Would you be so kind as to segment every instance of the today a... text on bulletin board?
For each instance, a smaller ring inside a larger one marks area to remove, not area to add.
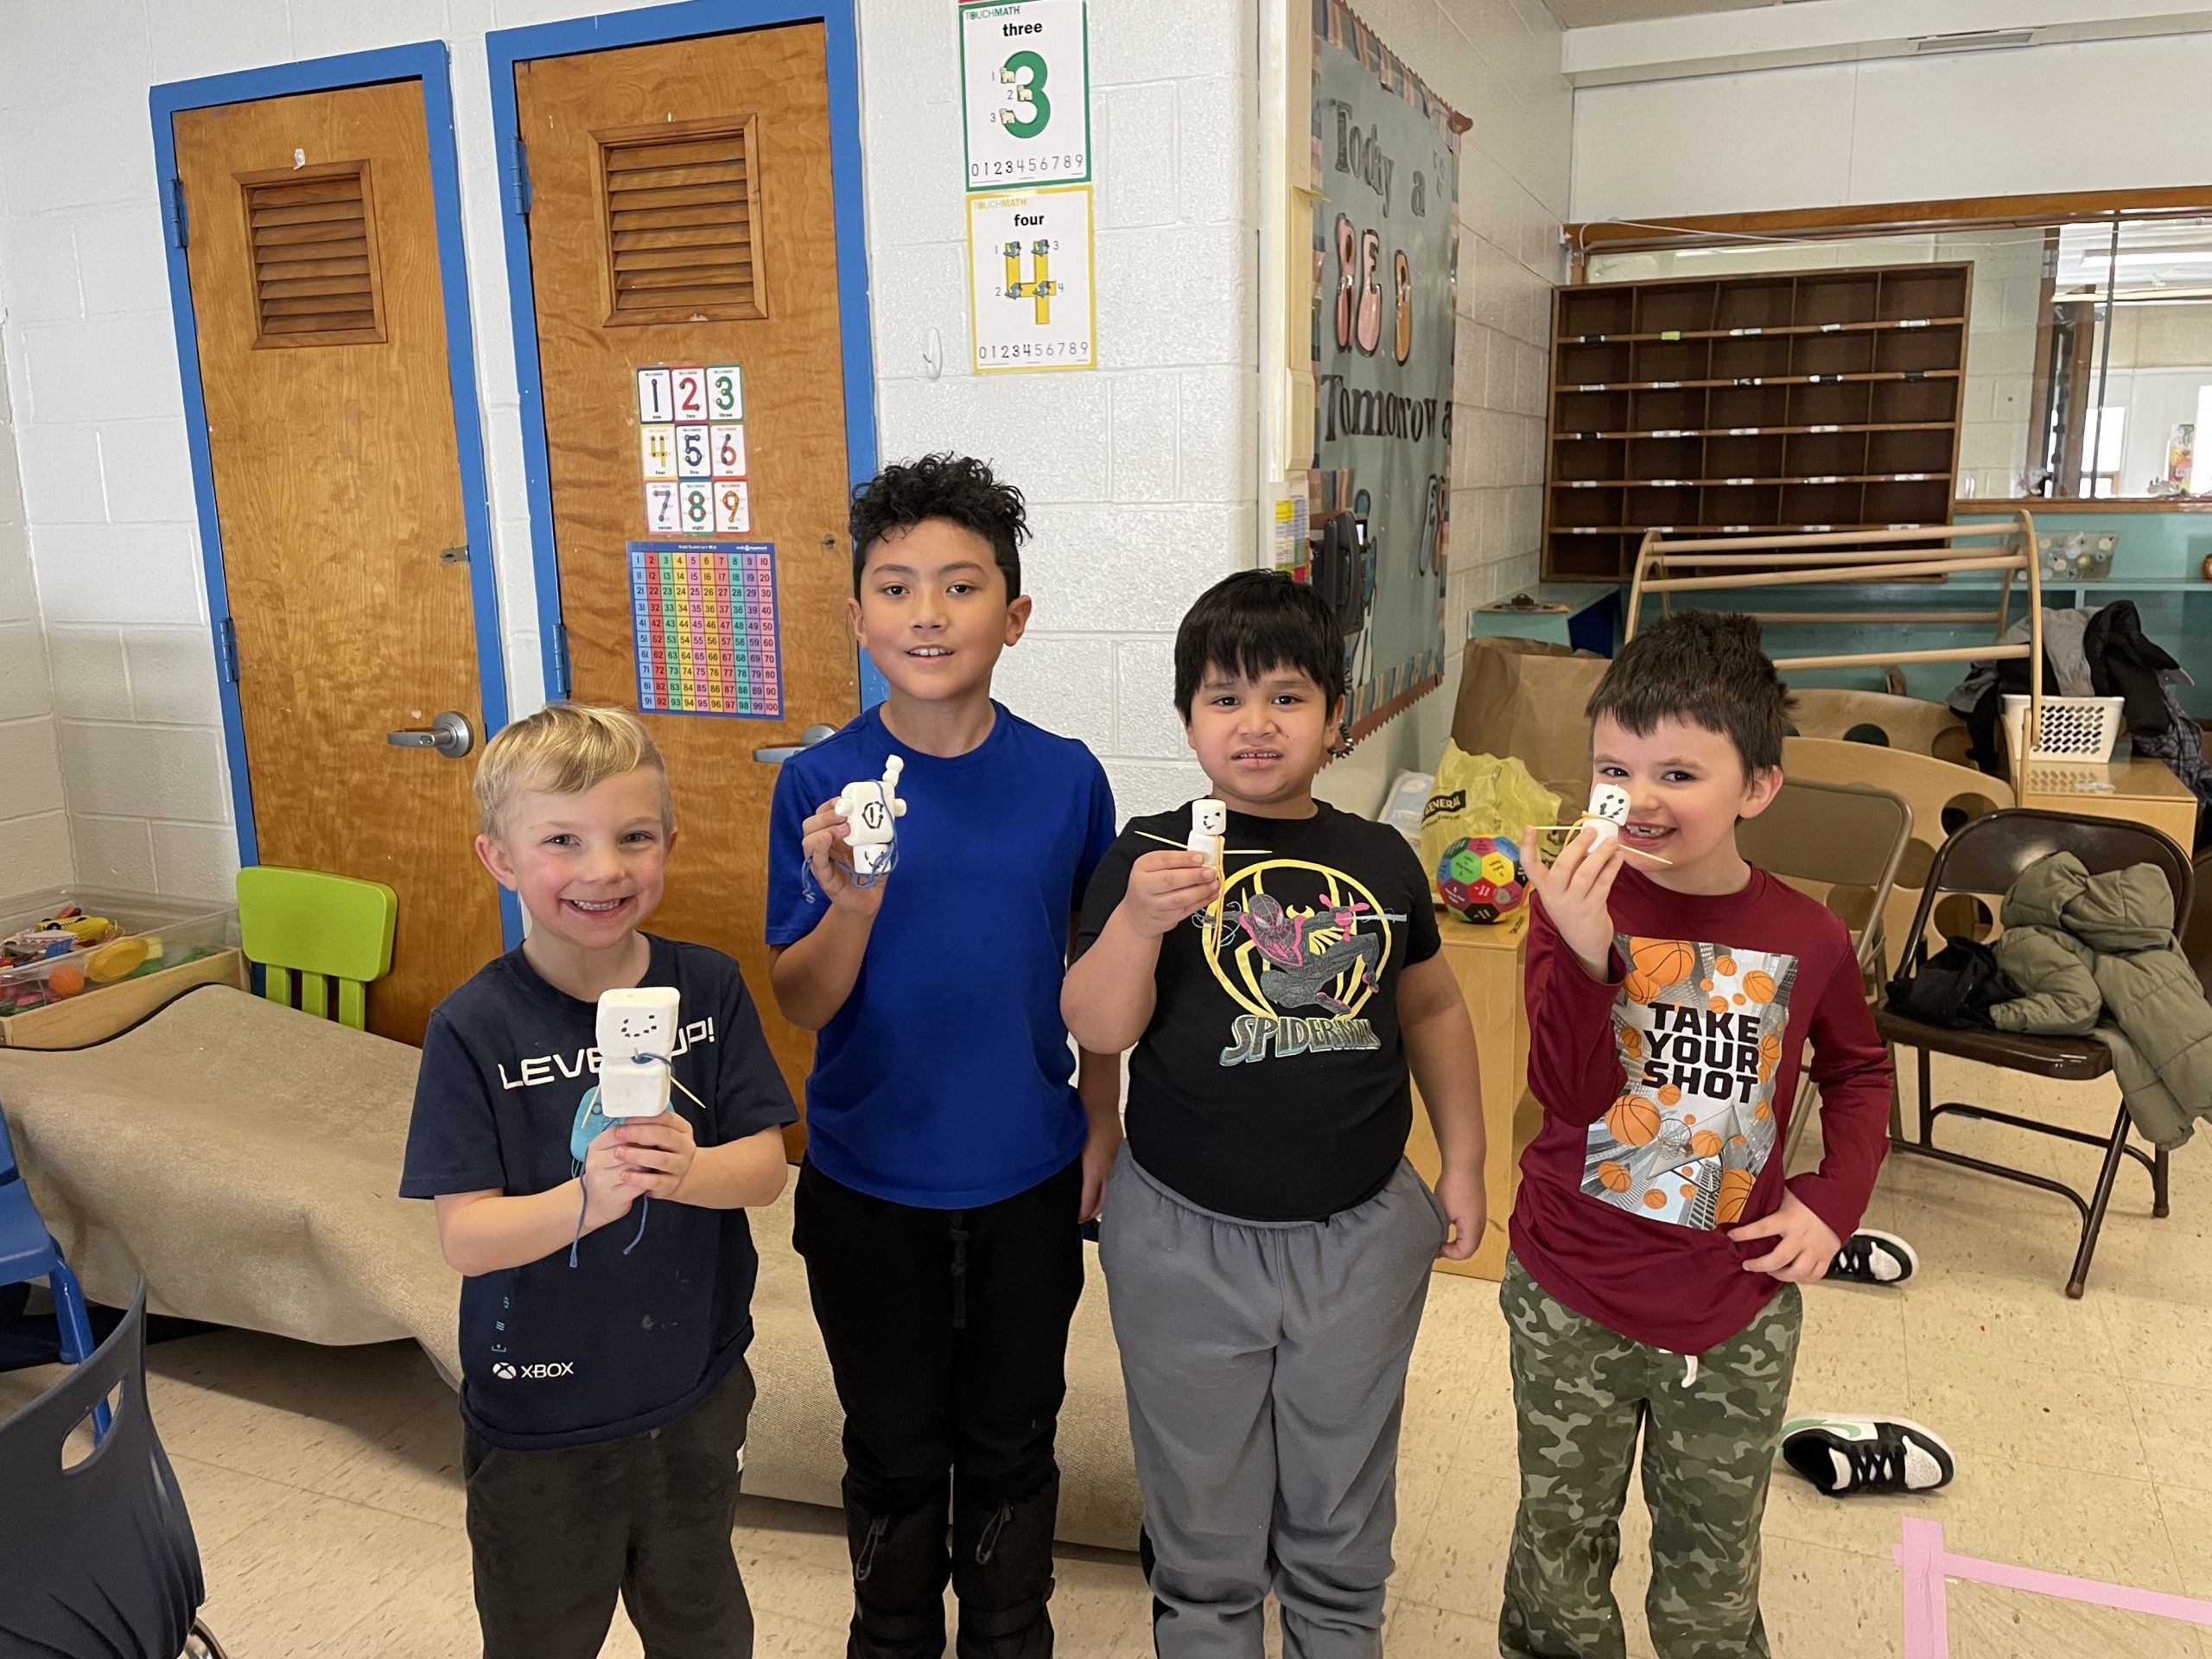
[[[645,541],[627,543],[639,711],[776,720],[784,715],[774,545],[765,542]]]

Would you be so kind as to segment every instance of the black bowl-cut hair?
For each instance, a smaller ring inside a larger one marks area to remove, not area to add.
[[[1328,604],[1311,586],[1272,569],[1239,571],[1217,583],[1197,600],[1179,626],[1174,646],[1174,702],[1180,717],[1188,723],[1196,696],[1210,669],[1226,671],[1252,680],[1285,668],[1305,673],[1321,691],[1332,709],[1349,685],[1342,630]]]
[[[887,533],[906,530],[926,519],[943,518],[971,531],[990,544],[995,563],[1003,575],[1009,602],[1021,593],[1019,545],[1028,535],[1026,505],[1020,489],[998,480],[984,461],[945,452],[888,466],[854,493],[849,521],[855,595],[859,596],[868,553]]]
[[[1662,719],[1673,718],[1727,736],[1737,750],[1747,776],[1783,765],[1783,741],[1789,729],[1789,693],[1763,648],[1760,625],[1751,616],[1737,613],[1684,611],[1663,618],[1622,647],[1586,704],[1585,715],[1592,721],[1605,714],[1633,735],[1649,735]]]

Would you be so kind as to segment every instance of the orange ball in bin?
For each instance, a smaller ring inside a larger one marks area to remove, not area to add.
[[[77,967],[65,963],[54,969],[47,977],[46,983],[50,993],[57,998],[64,998],[78,995],[85,989],[86,982],[84,973]]]

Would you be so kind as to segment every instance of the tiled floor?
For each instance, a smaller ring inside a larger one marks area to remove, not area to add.
[[[1940,1518],[1953,1550],[2212,1599],[2212,1463],[2203,1452],[2212,1398],[2212,1145],[2177,1155],[2173,1217],[2151,1221],[2146,1177],[2128,1168],[2083,1302],[2061,1294],[2073,1246],[2072,1211],[2061,1200],[1922,1160],[1891,1160],[1869,1222],[1906,1235],[1922,1251],[1923,1274],[1905,1289],[1809,1288],[1796,1408],[1904,1413],[1941,1429],[1961,1455],[1956,1484],[1931,1498],[1833,1503],[1780,1471],[1768,1514],[1764,1605],[1776,1653],[1786,1659],[1872,1659],[1900,1653],[1899,1577],[1889,1557],[1907,1513]],[[236,1659],[438,1659],[475,1653],[452,1399],[411,1345],[332,1351],[231,1332],[151,1349],[155,1415],[187,1493],[210,1586],[207,1618]],[[1435,1281],[1408,1396],[1389,1652],[1405,1656],[1494,1655],[1498,1586],[1516,1488],[1503,1330],[1489,1285],[1440,1275]],[[836,1656],[849,1597],[842,1522],[828,1512],[747,1500],[737,1542],[766,1655]],[[1950,1624],[1955,1659],[2212,1659],[2212,1631],[1971,1586],[1954,1586]],[[1146,1597],[1132,1558],[1073,1551],[1063,1557],[1054,1607],[1063,1656],[1133,1659],[1149,1651]],[[2113,1095],[2094,1085],[2031,1101],[2017,1079],[1938,1063],[1938,1091],[2075,1114],[2086,1128],[2108,1125]],[[1997,1146],[2086,1185],[2095,1160],[1998,1128],[1948,1128],[1948,1144]],[[1632,1498],[1620,1583],[1632,1655],[1649,1655],[1639,1618],[1648,1529]],[[0,1414],[52,1380],[36,1372],[0,1376]],[[639,1643],[619,1616],[607,1653],[635,1656]]]

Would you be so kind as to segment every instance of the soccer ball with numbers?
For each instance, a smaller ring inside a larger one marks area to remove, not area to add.
[[[1465,921],[1494,925],[1527,903],[1528,888],[1517,843],[1508,838],[1496,836],[1464,838],[1452,842],[1440,861],[1436,873],[1439,893],[1446,908]]]

